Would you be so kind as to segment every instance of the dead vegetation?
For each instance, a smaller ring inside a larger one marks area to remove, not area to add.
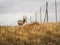
[[[23,28],[21,28],[17,26],[0,26],[0,44],[3,45],[60,45],[60,23],[44,23],[40,24],[36,22],[33,23],[24,25]]]

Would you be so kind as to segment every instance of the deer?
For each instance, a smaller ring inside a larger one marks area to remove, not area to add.
[[[23,16],[23,20],[18,20],[18,27],[22,27],[27,21],[26,19],[28,18],[25,16]]]

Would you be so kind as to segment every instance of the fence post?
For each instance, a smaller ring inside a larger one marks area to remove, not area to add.
[[[55,9],[56,21],[57,23],[57,4],[56,0],[55,1]]]
[[[30,24],[32,21],[32,17],[30,15]]]
[[[47,23],[48,21],[48,2],[46,2],[46,11],[44,19],[44,23],[45,21],[46,17],[47,19]]]
[[[40,24],[41,22],[41,5],[40,7]]]
[[[35,12],[35,22],[37,22],[37,12]]]

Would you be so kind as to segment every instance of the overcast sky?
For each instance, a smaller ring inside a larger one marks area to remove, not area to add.
[[[41,13],[42,17],[42,21],[43,21],[45,14],[45,7],[46,3],[45,5],[46,1],[47,1],[49,6],[48,7],[49,20],[50,22],[54,22],[55,20],[55,9],[54,5],[55,7],[54,1],[55,3],[55,0],[0,0],[0,24],[5,25],[16,25],[17,24],[17,20],[22,19],[22,15],[25,15],[29,18],[27,19],[29,23],[30,18],[29,20],[30,16],[32,16],[32,22],[34,19],[35,11],[37,11],[38,19],[39,22],[39,17],[40,5],[41,7],[41,11],[42,9]],[[60,20],[59,16],[60,18],[60,0],[57,0],[57,5],[58,17],[58,21],[60,21],[59,18]]]

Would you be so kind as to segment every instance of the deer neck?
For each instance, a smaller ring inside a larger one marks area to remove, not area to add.
[[[23,19],[24,24],[26,21],[26,19]]]

